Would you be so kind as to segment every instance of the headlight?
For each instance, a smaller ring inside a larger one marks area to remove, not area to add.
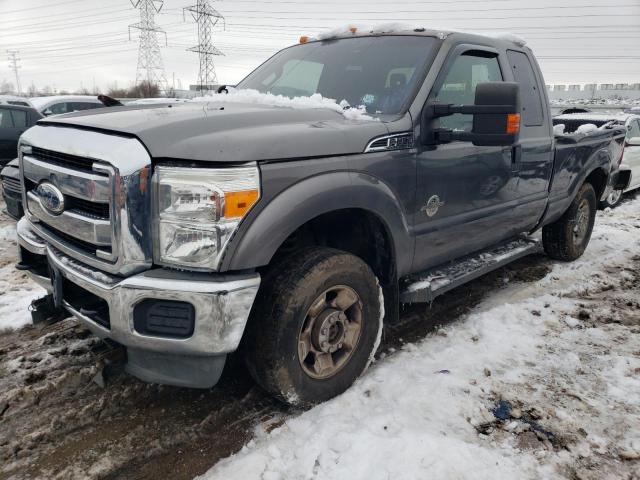
[[[154,187],[155,215],[154,261],[159,264],[194,270],[215,270],[218,266],[218,262],[227,242],[243,218],[259,198],[259,172],[256,165],[229,168],[183,168],[158,166],[155,170],[153,182]]]

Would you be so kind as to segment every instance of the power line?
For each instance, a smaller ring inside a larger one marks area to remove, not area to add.
[[[9,65],[10,69],[14,71],[16,82],[17,89],[17,93],[20,94],[22,90],[21,89],[20,81],[18,71],[21,67],[18,65],[19,59],[18,54],[19,56],[19,51],[15,50],[7,50]]]
[[[198,53],[199,57],[199,62],[198,85],[201,90],[209,90],[211,86],[217,84],[217,78],[213,61],[214,56],[225,55],[212,44],[212,30],[219,21],[224,21],[224,17],[215,9],[210,5],[209,0],[197,0],[196,4],[185,8],[183,12],[189,12],[197,23],[198,37],[198,45],[187,49],[187,51]]]
[[[157,85],[163,93],[167,91],[167,82],[158,41],[156,34],[161,33],[165,35],[165,44],[166,42],[166,33],[156,25],[154,15],[162,10],[163,0],[130,0],[134,8],[138,8],[140,12],[140,22],[129,26],[129,29],[134,28],[140,30],[138,60],[136,74],[136,84],[140,85],[142,81],[146,81],[148,86]]]

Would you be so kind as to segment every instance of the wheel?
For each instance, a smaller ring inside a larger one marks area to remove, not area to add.
[[[379,344],[382,327],[383,308],[378,281],[368,265],[357,257],[342,251],[321,247],[312,247],[292,253],[287,260],[275,263],[263,277],[261,288],[252,311],[242,347],[247,366],[257,383],[269,392],[287,403],[306,406],[327,400],[345,391],[367,368]]]
[[[572,261],[580,257],[584,252],[590,240],[595,220],[597,201],[595,191],[591,184],[586,183],[581,188],[571,204],[562,217],[555,222],[543,228],[542,235],[544,250],[551,258],[564,261]]]
[[[621,201],[623,197],[624,190],[612,190],[605,200],[600,203],[601,208],[613,208],[617,206]]]

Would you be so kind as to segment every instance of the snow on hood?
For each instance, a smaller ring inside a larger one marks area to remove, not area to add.
[[[234,103],[255,104],[296,109],[320,109],[320,108],[333,110],[341,114],[348,120],[377,121],[379,120],[366,114],[366,110],[364,106],[352,107],[343,99],[339,104],[333,99],[323,97],[321,94],[314,94],[309,97],[289,97],[267,93],[262,93],[253,89],[240,89],[228,88],[229,94],[213,94],[201,97],[196,97],[191,101],[199,102]]]

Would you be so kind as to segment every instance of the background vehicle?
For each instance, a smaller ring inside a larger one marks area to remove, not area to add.
[[[42,117],[34,108],[14,105],[0,105],[0,166],[4,165],[9,161],[17,157],[17,150],[18,140],[21,134],[27,129],[36,123],[36,121]]]
[[[581,125],[592,124],[598,127],[608,124],[623,126],[627,129],[624,153],[620,160],[620,168],[621,176],[629,177],[626,188],[614,189],[602,203],[601,207],[615,207],[622,199],[624,193],[640,188],[640,116],[636,113],[626,113],[614,114],[585,112],[583,113],[565,114],[557,116],[553,119],[554,125],[563,124],[567,132],[575,132]]]
[[[14,105],[31,107],[32,106],[28,98],[10,95],[0,95],[0,105]]]
[[[16,158],[8,163],[0,172],[0,180],[2,187],[2,193],[6,206],[7,213],[13,218],[17,220],[24,215],[22,204],[22,192],[20,179],[18,158]]]
[[[127,348],[127,371],[143,380],[205,389],[217,383],[228,354],[240,348],[257,383],[281,399],[294,404],[312,404],[342,393],[368,367],[380,342],[383,323],[396,321],[400,303],[428,302],[441,293],[539,249],[539,243],[526,235],[542,228],[542,245],[551,258],[569,262],[581,256],[590,240],[598,202],[609,194],[623,146],[623,127],[554,138],[545,84],[532,52],[520,41],[459,33],[421,29],[377,34],[348,32],[326,40],[305,42],[277,53],[239,84],[240,92],[206,98],[207,102],[116,108],[107,113],[82,112],[44,119],[21,138],[20,159],[24,185],[25,217],[17,224],[21,258],[19,266],[52,293],[42,304],[66,309],[95,333]],[[334,102],[318,100],[317,93],[355,106],[345,110]],[[287,101],[269,94],[310,97]]]
[[[83,96],[79,95],[73,96],[58,96],[34,97],[30,99],[33,106],[44,116],[55,115],[98,108],[103,108],[105,105],[99,100],[97,96]]]

